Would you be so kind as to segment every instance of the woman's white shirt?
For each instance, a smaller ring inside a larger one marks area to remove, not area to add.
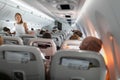
[[[15,22],[15,30],[16,34],[14,35],[19,36],[21,35],[26,33],[25,32],[24,23],[20,24],[16,24]]]

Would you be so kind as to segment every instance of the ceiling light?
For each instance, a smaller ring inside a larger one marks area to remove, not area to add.
[[[57,3],[57,1],[53,0],[52,3]]]

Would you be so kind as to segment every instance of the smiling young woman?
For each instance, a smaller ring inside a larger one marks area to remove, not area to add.
[[[15,32],[14,32],[16,36],[19,36],[23,34],[28,34],[28,27],[26,22],[23,22],[22,15],[20,13],[16,13],[15,16],[16,23],[14,24],[15,26]]]

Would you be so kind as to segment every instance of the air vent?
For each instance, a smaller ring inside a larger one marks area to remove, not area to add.
[[[58,10],[73,10],[74,6],[70,4],[61,4],[57,5]]]
[[[71,18],[71,16],[69,15],[65,15],[66,18]]]
[[[70,9],[70,5],[68,4],[61,4],[60,7],[63,11],[64,10]]]

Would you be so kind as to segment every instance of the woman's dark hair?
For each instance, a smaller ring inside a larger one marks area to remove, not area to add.
[[[21,18],[20,24],[23,23],[22,16],[20,13],[16,13],[15,16],[15,18],[18,14]]]

